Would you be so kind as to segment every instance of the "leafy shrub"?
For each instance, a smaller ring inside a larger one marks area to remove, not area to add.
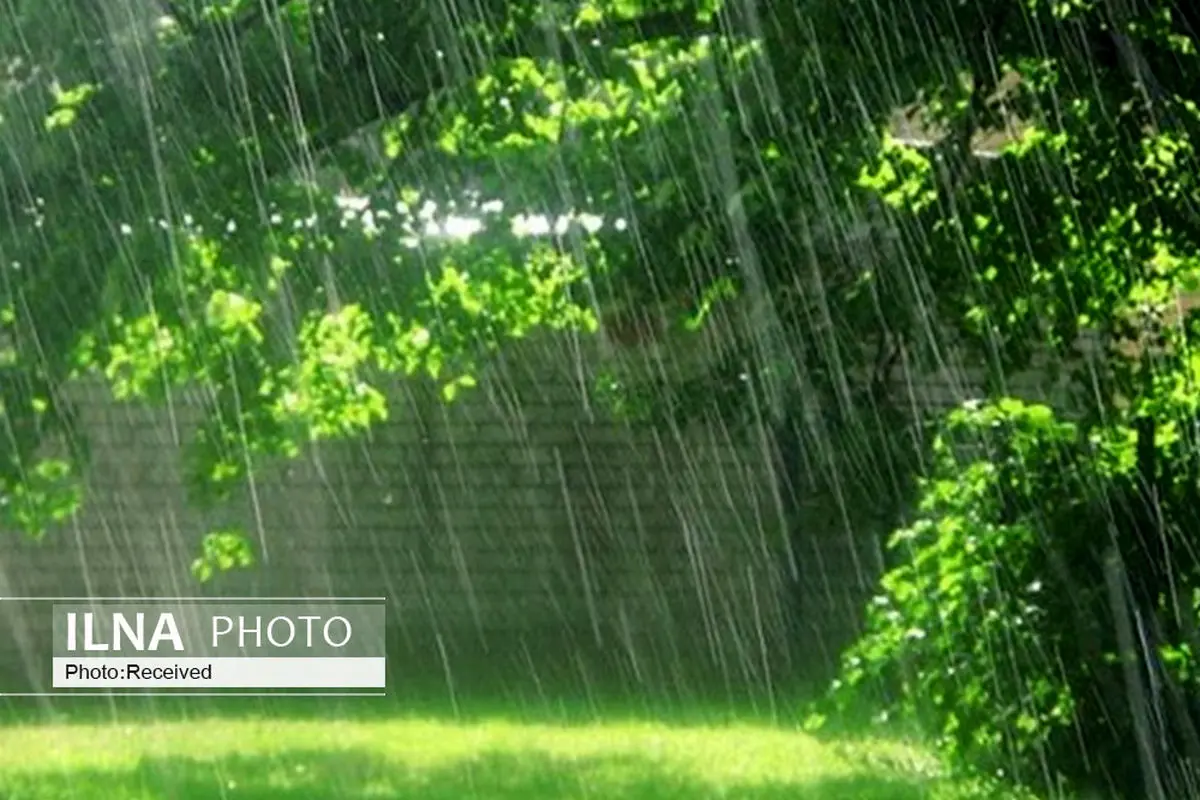
[[[1110,549],[1112,499],[1129,484],[1137,469],[1136,436],[1128,426],[1108,425],[1086,434],[1078,424],[1060,420],[1049,407],[1005,399],[992,403],[968,405],[951,413],[935,443],[933,468],[922,484],[916,521],[891,535],[890,552],[894,561],[868,611],[865,634],[844,654],[842,674],[818,710],[843,714],[883,703],[878,719],[903,718],[921,723],[954,766],[1011,782],[1037,786],[1098,785],[1135,795],[1140,791],[1132,717],[1122,675],[1103,566]],[[1187,680],[1195,667],[1188,647],[1173,644],[1163,652],[1176,677]],[[1168,517],[1178,498],[1163,497]]]

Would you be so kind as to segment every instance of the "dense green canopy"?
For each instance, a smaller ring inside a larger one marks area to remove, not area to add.
[[[956,328],[998,379],[1042,348],[1071,349],[1082,326],[1116,338],[1130,315],[1168,306],[1174,289],[1193,280],[1194,20],[1163,3],[1125,10],[1118,2],[784,3],[521,2],[456,4],[355,1],[158,3],[10,2],[0,34],[3,63],[0,178],[7,223],[2,231],[5,425],[2,478],[9,509],[29,529],[66,508],[62,487],[75,466],[35,458],[40,443],[70,422],[59,388],[79,371],[103,371],[120,397],[160,397],[174,386],[200,380],[214,388],[214,407],[197,449],[194,476],[205,495],[220,496],[260,459],[294,453],[306,439],[353,435],[388,413],[375,381],[382,372],[429,373],[453,396],[487,351],[538,326],[595,328],[598,307],[672,301],[695,323],[731,295],[744,297],[756,325],[739,352],[700,385],[652,387],[655,404],[686,414],[696,405],[752,410],[777,424],[804,404],[806,419],[872,420],[898,353],[946,346],[945,326]],[[897,109],[916,105],[929,136],[917,149],[886,134]],[[424,236],[430,215],[472,216],[472,237]],[[513,234],[517,214],[576,218],[544,237]],[[1016,120],[1001,158],[981,158],[971,142]],[[1133,389],[1105,390],[1097,408]]]
[[[0,172],[7,223],[2,231],[5,445],[1,473],[10,512],[31,530],[69,507],[72,464],[37,460],[38,445],[70,422],[59,387],[80,371],[102,371],[121,397],[160,397],[177,385],[202,380],[214,389],[213,415],[198,444],[193,472],[202,496],[221,496],[259,459],[294,453],[306,439],[353,435],[388,413],[375,381],[382,372],[429,373],[453,396],[486,351],[537,326],[595,328],[598,307],[669,301],[695,324],[732,295],[742,295],[756,324],[741,349],[698,385],[648,387],[654,406],[679,412],[748,409],[777,423],[792,418],[872,421],[898,352],[945,347],[944,327],[957,327],[998,377],[1043,347],[1071,348],[1081,325],[1115,337],[1129,310],[1165,306],[1174,288],[1194,275],[1190,132],[1195,124],[1193,21],[1163,4],[1122,12],[1115,3],[718,3],[564,2],[424,4],[364,0],[146,4],[39,0],[9,4],[0,36],[4,69]],[[932,150],[899,145],[886,130],[898,108],[918,106]],[[979,131],[1009,128],[1015,118],[1025,126],[1000,159],[973,156]],[[511,218],[520,214],[577,220],[540,237],[515,235]],[[472,237],[425,236],[430,217],[471,216]]]

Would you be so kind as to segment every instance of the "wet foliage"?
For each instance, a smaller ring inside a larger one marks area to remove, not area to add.
[[[1143,541],[1137,539],[1141,504],[1135,434],[1118,428],[1090,429],[1056,417],[1050,408],[1009,399],[952,412],[935,442],[935,466],[923,482],[917,519],[891,536],[893,562],[868,613],[867,632],[844,656],[844,672],[823,704],[825,713],[916,719],[934,733],[944,752],[961,768],[1047,790],[1088,787],[1128,797],[1143,796],[1145,767],[1130,752],[1140,742],[1167,757],[1172,796],[1190,796],[1185,761],[1195,757],[1195,610],[1195,562],[1187,541],[1195,525],[1196,477],[1192,448],[1162,446],[1172,466],[1190,471],[1158,483],[1153,509],[1159,526]],[[1174,566],[1172,577],[1152,586],[1145,544],[1161,544]],[[1149,692],[1141,694],[1141,670],[1148,675]]]

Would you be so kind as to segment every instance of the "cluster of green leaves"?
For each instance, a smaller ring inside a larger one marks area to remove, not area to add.
[[[956,764],[1001,773],[1039,761],[1053,735],[1070,734],[1076,716],[1075,697],[1067,674],[1089,666],[1076,662],[1063,662],[1069,629],[1060,624],[1074,602],[1087,609],[1096,596],[1082,596],[1055,577],[1050,560],[1070,542],[1049,539],[1062,533],[1054,519],[1079,527],[1091,512],[1086,506],[1096,476],[1086,473],[1097,462],[1083,454],[1076,425],[1057,419],[1048,407],[1007,399],[962,408],[950,414],[934,445],[935,461],[929,476],[922,480],[918,518],[892,535],[889,546],[896,565],[883,578],[881,590],[869,608],[865,635],[844,654],[844,673],[834,685],[831,698],[839,713],[852,713],[865,694],[881,720],[898,715],[919,719],[934,728],[939,743]],[[1103,586],[1089,585],[1084,591],[1103,593]]]
[[[585,328],[594,324],[592,315],[567,292],[584,275],[567,254],[544,242],[483,235],[466,244],[418,247],[412,235],[415,220],[402,204],[381,207],[369,197],[304,203],[305,216],[298,217],[300,197],[291,189],[270,206],[267,226],[230,218],[145,229],[142,251],[174,252],[179,266],[151,285],[135,270],[128,279],[144,283],[142,295],[122,291],[113,297],[114,314],[87,339],[78,363],[102,368],[119,399],[159,400],[197,380],[209,388],[213,407],[193,449],[193,485],[206,500],[223,500],[265,459],[296,456],[307,442],[354,437],[388,415],[383,381],[390,375],[421,376],[439,382],[446,400],[474,382],[474,373],[484,353],[539,326]],[[248,263],[267,265],[261,270],[241,266]]]
[[[1085,433],[1079,423],[1060,420],[1048,406],[1007,398],[969,405],[948,414],[935,441],[932,472],[920,482],[921,501],[915,521],[893,533],[889,543],[892,564],[868,610],[864,635],[843,654],[843,671],[811,721],[818,727],[829,713],[862,717],[867,710],[876,722],[912,719],[924,725],[956,768],[1042,787],[1089,784],[1140,789],[1121,756],[1135,736],[1109,593],[1104,575],[1105,559],[1113,557],[1112,508],[1105,501],[1136,478],[1136,434],[1128,426],[1114,425]],[[1197,563],[1188,553],[1194,528],[1195,455],[1169,426],[1157,443],[1159,454],[1179,472],[1176,485],[1163,493],[1161,508],[1176,564],[1179,590],[1197,608]],[[1188,692],[1199,688],[1190,637],[1164,642],[1160,655],[1171,676]],[[1164,593],[1160,614],[1177,613]]]

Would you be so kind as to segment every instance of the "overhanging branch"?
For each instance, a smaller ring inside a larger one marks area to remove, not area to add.
[[[154,114],[167,121],[175,145],[183,149],[236,138],[236,130],[252,131],[260,149],[256,171],[277,176],[295,167],[298,156],[327,150],[370,124],[405,113],[506,60],[524,57],[540,59],[557,58],[544,27],[505,35],[486,43],[486,61],[478,59],[466,75],[446,69],[437,53],[466,52],[476,45],[462,28],[440,24],[432,3],[383,4],[369,0],[344,0],[333,7],[340,26],[307,48],[295,41],[283,42],[276,18],[263,10],[234,21],[209,21],[169,54],[163,77],[145,83],[145,94],[161,100]],[[108,164],[109,171],[133,170],[150,160],[137,154],[148,147],[147,109],[115,82],[102,87],[82,111],[89,123],[80,142],[86,147],[99,145],[101,159],[117,153]],[[558,52],[559,59],[578,64],[592,52],[674,37],[692,38],[723,29],[719,20],[700,22],[694,9],[655,12],[635,19],[610,21],[559,32],[573,45]],[[0,167],[0,189],[12,207],[23,206],[28,195],[70,201],[102,167],[96,159],[66,160],[66,166],[30,174],[29,165],[39,159],[16,154]],[[493,0],[490,11],[502,16],[507,3]],[[304,63],[329,65],[304,72]],[[49,137],[43,141],[52,150],[61,145]]]
[[[320,151],[333,146],[362,128],[380,120],[397,116],[423,104],[433,96],[454,86],[456,80],[443,69],[430,70],[426,64],[411,63],[425,60],[419,55],[402,63],[364,48],[356,52],[360,72],[347,82],[344,75],[335,76],[336,86],[326,88],[325,94],[341,98],[331,106],[336,111],[322,115],[321,124],[312,134],[311,145]],[[638,43],[673,38],[690,38],[715,32],[716,24],[698,23],[694,10],[655,13],[639,18],[588,26],[557,34],[573,43],[571,47],[555,49],[551,44],[552,38],[544,28],[505,37],[489,46],[490,63],[520,58],[554,59],[567,64],[577,64],[586,58],[589,50],[599,52]],[[382,32],[387,41],[415,37],[400,23],[395,30]],[[412,79],[414,72],[423,72],[419,80]],[[354,87],[350,93],[344,92],[347,87]]]

